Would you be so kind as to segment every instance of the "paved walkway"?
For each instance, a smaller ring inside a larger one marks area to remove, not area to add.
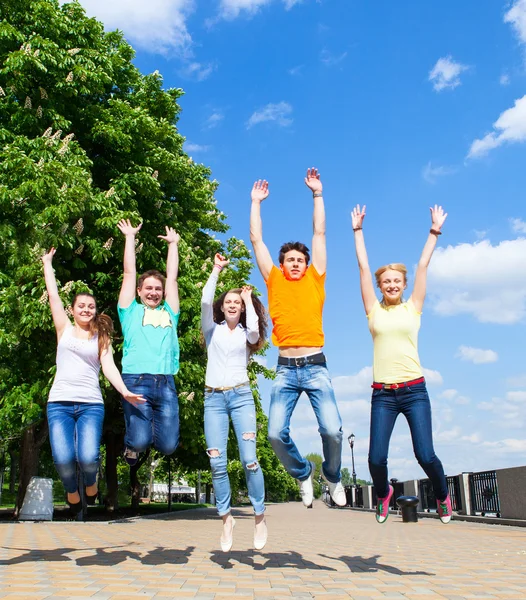
[[[311,511],[297,503],[269,506],[267,516],[271,538],[263,552],[252,551],[253,522],[249,509],[234,510],[237,521],[234,548],[229,555],[218,551],[220,522],[211,509],[172,513],[169,517],[141,519],[117,523],[16,523],[0,525],[0,598],[37,599],[80,598],[129,600],[191,598],[199,599],[226,598],[288,599],[293,598],[351,598],[358,600],[377,598],[420,600],[479,598],[526,599],[526,529],[454,521],[446,526],[433,519],[421,519],[418,524],[406,524],[394,513],[384,525],[376,524],[373,514],[341,509],[330,509],[318,502]]]

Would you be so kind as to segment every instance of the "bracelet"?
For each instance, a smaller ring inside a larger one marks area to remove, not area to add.
[[[359,230],[362,230],[363,229],[362,226],[358,226],[360,227],[353,228],[354,233],[355,232]]]
[[[323,195],[323,193],[321,192],[313,192],[313,198],[322,197]]]
[[[435,235],[437,236],[442,235],[442,232],[438,230],[436,230],[432,228],[430,229],[430,233]]]
[[[220,272],[222,271],[223,267],[220,265],[216,264],[215,263],[213,268],[218,268]]]

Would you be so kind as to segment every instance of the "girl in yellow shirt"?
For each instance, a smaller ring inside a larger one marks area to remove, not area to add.
[[[376,283],[382,294],[382,301],[378,301],[368,261],[363,234],[363,223],[366,208],[358,205],[352,210],[352,221],[360,275],[361,293],[373,340],[374,353],[369,458],[369,467],[378,498],[377,503],[376,518],[379,523],[385,522],[388,516],[389,504],[394,491],[388,480],[387,463],[389,442],[398,415],[402,413],[408,421],[417,460],[430,479],[437,499],[437,511],[442,522],[447,523],[451,520],[451,503],[442,464],[436,455],[433,446],[430,402],[418,355],[417,341],[421,314],[426,292],[427,269],[447,215],[442,208],[435,205],[431,210],[432,226],[417,266],[413,291],[408,301],[404,303],[402,295],[407,286],[407,268],[402,264],[396,263],[383,266],[375,272]]]

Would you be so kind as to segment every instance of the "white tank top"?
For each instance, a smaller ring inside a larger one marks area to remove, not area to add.
[[[48,402],[67,401],[81,403],[103,403],[99,382],[100,362],[98,354],[98,335],[90,339],[79,339],[74,336],[74,326],[67,326],[58,344],[56,359],[57,368],[55,378],[49,396]]]

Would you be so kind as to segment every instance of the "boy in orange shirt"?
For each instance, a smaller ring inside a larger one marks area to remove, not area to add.
[[[269,415],[269,439],[275,452],[289,474],[299,481],[301,498],[305,506],[311,507],[313,499],[313,465],[302,456],[290,436],[290,421],[292,413],[302,392],[308,396],[318,421],[323,448],[322,475],[327,482],[332,499],[338,506],[346,506],[346,497],[340,479],[342,444],[342,424],[322,347],[324,343],[322,316],[325,293],[324,289],[326,266],[325,213],[320,175],[315,167],[307,170],[306,185],[313,193],[314,203],[312,253],[312,264],[309,266],[309,249],[300,242],[286,243],[281,247],[279,257],[280,269],[276,267],[262,237],[261,203],[269,196],[268,181],[262,180],[255,181],[251,195],[250,234],[258,267],[268,287],[269,311],[273,324],[272,341],[279,349],[277,372],[272,388]]]

